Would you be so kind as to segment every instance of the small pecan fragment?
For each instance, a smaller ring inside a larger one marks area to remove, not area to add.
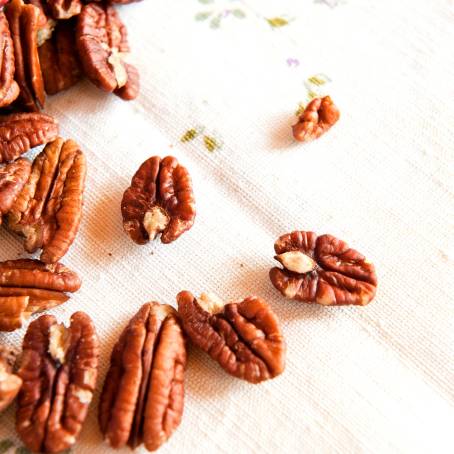
[[[299,118],[298,123],[293,126],[293,135],[296,140],[303,142],[311,141],[318,138],[333,126],[339,119],[340,113],[329,96],[325,96],[324,98],[316,98],[311,101]]]
[[[82,12],[78,17],[78,22],[76,30],[76,43],[82,65],[88,78],[98,87],[108,92],[115,92],[122,98],[127,100],[137,96],[139,80],[137,70],[124,62],[124,58],[129,51],[126,28],[120,19],[116,11],[112,6],[89,3],[82,8]]]
[[[195,203],[191,178],[186,168],[179,164],[176,158],[169,156],[161,160],[159,156],[153,156],[143,163],[133,177],[130,187],[125,191],[121,204],[124,231],[138,244],[144,244],[153,239],[161,232],[161,242],[169,243],[175,240],[183,233],[192,227],[195,217]]]
[[[276,316],[266,302],[260,298],[252,296],[246,298],[240,302],[234,302],[226,304],[214,295],[203,294],[197,300],[189,291],[182,291],[177,296],[178,312],[181,318],[184,330],[193,343],[202,349],[218,362],[225,371],[234,376],[248,381],[252,383],[257,383],[273,378],[282,373],[285,367],[286,345]]]
[[[148,451],[154,451],[168,439],[180,423],[183,411],[184,391],[184,371],[186,363],[186,353],[185,342],[176,311],[170,306],[152,302],[144,305],[128,324],[112,352],[110,369],[107,374],[100,400],[99,413],[99,424],[105,439],[112,448],[120,448],[128,445],[133,449],[143,443]]]
[[[38,52],[38,39],[39,25],[41,18],[40,10],[36,6],[29,4],[24,4],[22,0],[12,0],[5,8],[5,13],[9,23],[11,35],[13,40],[15,60],[15,79],[20,88],[19,101],[26,110],[33,111],[37,111],[44,106],[45,97],[44,88],[40,66]]]
[[[13,373],[13,369],[15,362],[15,354],[0,344],[0,413],[10,405],[18,393],[22,384],[22,379]]]
[[[39,55],[45,87],[46,94],[55,94],[69,88],[78,82],[81,78],[81,72],[74,39],[74,27],[70,21],[61,21],[57,26],[51,38],[43,43],[39,50]]]
[[[374,265],[366,260],[364,256],[355,250],[350,248],[346,243],[330,235],[317,236],[314,232],[296,231],[280,237],[275,243],[276,259],[283,265],[283,269],[275,267],[270,270],[270,278],[272,283],[285,297],[308,303],[317,303],[323,305],[366,305],[375,297],[377,282]]]
[[[33,452],[57,453],[70,448],[76,441],[86,417],[96,384],[98,369],[99,343],[93,323],[89,316],[82,312],[78,312],[72,315],[69,328],[57,323],[55,317],[47,315],[42,316],[30,324],[23,342],[23,358],[18,374],[23,381],[23,385],[19,394],[16,417],[16,429],[24,445]]]
[[[82,4],[80,0],[46,0],[49,6],[53,17],[56,19],[60,20],[64,19],[68,19],[79,14],[82,8]]]
[[[65,141],[59,137],[44,149],[34,160],[30,177],[23,190],[12,207],[8,215],[8,228],[12,231],[25,236],[24,247],[30,253],[42,248],[41,260],[47,263],[55,263],[63,257],[75,239],[81,219],[86,171],[86,164],[84,155],[75,142],[71,140]]]
[[[16,99],[19,94],[19,88],[14,79],[15,66],[13,41],[11,37],[10,29],[5,15],[1,10],[0,15],[0,107],[6,106],[12,103]]]

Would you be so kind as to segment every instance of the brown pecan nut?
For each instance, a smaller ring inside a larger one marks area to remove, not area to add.
[[[41,16],[40,10],[36,6],[29,4],[24,4],[22,0],[12,0],[5,8],[5,13],[9,23],[11,35],[13,40],[15,59],[15,79],[20,88],[19,101],[26,110],[33,111],[37,111],[44,106],[45,97],[44,88],[38,53],[38,35]]]
[[[68,19],[79,14],[82,8],[82,4],[80,0],[46,0],[49,6],[53,17],[56,19],[60,20],[64,19]]]
[[[4,162],[16,159],[17,157],[26,152],[31,148],[44,144],[55,139],[58,135],[59,128],[56,120],[50,116],[38,113],[19,113],[4,116],[0,116],[0,162]]]
[[[138,244],[144,244],[153,239],[161,232],[161,242],[169,243],[175,240],[183,233],[192,227],[195,217],[195,203],[191,178],[186,168],[179,164],[176,158],[169,156],[161,160],[157,155],[145,161],[132,178],[131,186],[125,191],[121,204],[124,231]]]
[[[127,73],[127,81],[125,85],[115,90],[113,93],[122,99],[127,101],[135,99],[138,95],[140,87],[140,78],[139,73],[136,67],[130,64],[124,63],[125,68]]]
[[[51,15],[48,2],[45,0],[25,0],[25,3],[33,5],[39,9],[38,24],[38,32],[37,39],[38,47],[42,45],[46,40],[50,39],[51,36],[56,25],[56,21],[51,17]]]
[[[252,383],[257,383],[273,378],[282,373],[285,367],[285,360],[286,346],[277,318],[267,303],[260,298],[252,296],[246,298],[240,302],[234,302],[226,304],[213,294],[203,294],[197,300],[189,291],[182,291],[177,295],[178,311],[181,318],[184,330],[192,342],[207,353],[220,364],[223,369],[233,376],[246,380]]]
[[[60,21],[55,29],[51,38],[43,43],[39,48],[39,55],[46,93],[49,94],[55,94],[72,86],[81,79],[81,72],[74,39],[74,27],[71,21]]]
[[[20,328],[31,315],[51,308],[61,304],[70,299],[64,292],[75,292],[81,287],[81,281],[77,274],[60,263],[48,265],[36,260],[24,259],[0,262],[0,331],[12,331]]]
[[[19,94],[19,88],[17,84],[14,80],[15,65],[14,56],[14,48],[9,26],[6,17],[2,11],[0,11],[0,47],[1,51],[0,58],[0,107],[6,106],[12,103],[16,99]]]
[[[299,118],[298,123],[293,126],[293,135],[296,140],[303,142],[311,141],[318,138],[334,125],[339,120],[340,112],[328,95],[323,98],[315,98],[309,103]]]
[[[13,373],[13,369],[15,362],[15,354],[0,344],[0,413],[4,410],[12,403],[19,391],[22,384],[21,378]]]
[[[111,447],[118,448],[128,445],[133,449],[142,443],[150,451],[154,451],[167,440],[179,425],[183,411],[184,395],[184,373],[186,362],[186,353],[185,342],[176,311],[170,306],[152,302],[144,305],[128,324],[112,352],[110,369],[107,374],[100,400],[99,413],[99,424],[105,439]]]
[[[118,89],[117,94],[124,99],[130,99],[138,94],[138,80],[137,73],[132,67],[125,64],[124,58],[129,51],[126,28],[120,19],[115,9],[111,6],[99,4],[89,3],[82,8],[82,12],[78,17],[78,22],[76,30],[76,43],[82,65],[88,78],[98,87],[108,92],[113,92]],[[131,80],[128,85],[129,76]]]
[[[75,239],[81,219],[86,170],[85,156],[73,140],[64,141],[61,137],[48,144],[45,148],[34,160],[30,177],[23,190],[14,203],[8,215],[8,228],[12,231],[25,236],[24,246],[27,252],[33,252],[40,248],[42,249],[41,260],[47,263],[55,263],[63,257]]]
[[[357,251],[351,248],[344,242],[330,235],[317,236],[314,232],[295,231],[279,237],[274,246],[276,254],[275,258],[282,264],[283,269],[275,267],[270,270],[270,278],[272,283],[285,297],[308,303],[317,303],[323,305],[366,305],[375,297],[377,282],[374,265],[366,260],[364,256]]]
[[[18,374],[23,383],[18,399],[16,418],[16,429],[24,445],[33,452],[58,453],[71,447],[75,442],[82,428],[95,387],[98,371],[99,344],[94,325],[89,316],[82,312],[78,312],[72,315],[69,328],[59,324],[53,316],[45,315],[31,323],[24,338],[22,362]]]
[[[141,0],[110,0],[110,3],[117,4],[129,4],[134,2],[143,1]]]

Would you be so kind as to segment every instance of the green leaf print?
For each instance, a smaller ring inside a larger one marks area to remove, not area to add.
[[[9,439],[5,439],[0,441],[0,454],[3,454],[7,452],[10,448],[14,446],[14,443]]]
[[[208,4],[213,3],[214,0],[197,0],[200,2],[198,3],[204,4]]]
[[[195,20],[198,21],[203,21],[207,19],[211,16],[212,12],[201,12],[197,14],[196,13]]]
[[[237,18],[238,18],[242,19],[246,17],[246,14],[240,9],[234,9],[233,11],[232,9],[232,14]]]
[[[210,26],[212,29],[216,29],[220,27],[222,15],[221,14],[217,14],[210,22]]]

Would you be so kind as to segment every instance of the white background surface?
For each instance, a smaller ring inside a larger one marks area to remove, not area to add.
[[[184,421],[160,453],[453,453],[454,391],[453,229],[454,73],[454,2],[450,0],[354,0],[321,2],[280,0],[215,1],[204,5],[195,0],[149,0],[119,8],[129,30],[132,56],[142,75],[141,95],[129,104],[97,90],[87,81],[49,100],[46,111],[60,119],[62,136],[76,139],[86,152],[89,165],[84,219],[78,239],[62,262],[80,273],[85,284],[65,306],[51,311],[64,321],[76,310],[86,310],[95,320],[102,344],[100,389],[113,345],[124,325],[144,302],[154,299],[172,305],[179,290],[214,291],[226,300],[257,294],[267,299],[280,318],[288,344],[287,368],[282,376],[257,387],[228,376],[204,354],[190,347]],[[283,300],[266,275],[273,264],[273,242],[279,235],[295,229],[312,230],[341,237],[376,264],[380,287],[375,301],[365,308],[327,308]],[[171,245],[136,246],[122,232],[120,205],[121,195],[141,162],[153,154],[174,154],[190,170],[194,182],[198,213],[194,227]],[[305,79],[320,72],[333,80],[326,88],[341,110],[341,120],[325,137],[310,145],[293,144],[290,127],[298,103],[306,99]],[[102,442],[96,420],[97,395],[74,453],[111,452]],[[247,17],[225,16],[217,30],[194,18],[199,12],[240,8]],[[200,136],[186,144],[179,141],[186,130],[200,126],[223,145],[210,154]],[[15,258],[21,250],[21,241],[2,231],[1,260]],[[14,413],[12,408],[0,416],[0,439],[14,438]],[[0,335],[0,341],[19,348],[24,331]],[[265,19],[280,16],[291,20],[285,27],[272,28]],[[287,58],[298,59],[299,66],[289,66]]]

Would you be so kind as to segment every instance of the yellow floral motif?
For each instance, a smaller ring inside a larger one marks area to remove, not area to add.
[[[203,138],[204,144],[207,150],[211,152],[215,151],[215,150],[220,148],[221,146],[216,139],[210,136],[205,135]]]
[[[199,133],[200,132],[193,128],[188,130],[183,134],[183,135],[180,140],[182,143],[188,142],[196,138]]]
[[[267,21],[272,28],[279,28],[285,26],[289,24],[289,20],[286,19],[282,17],[276,17],[272,18],[266,18]]]

